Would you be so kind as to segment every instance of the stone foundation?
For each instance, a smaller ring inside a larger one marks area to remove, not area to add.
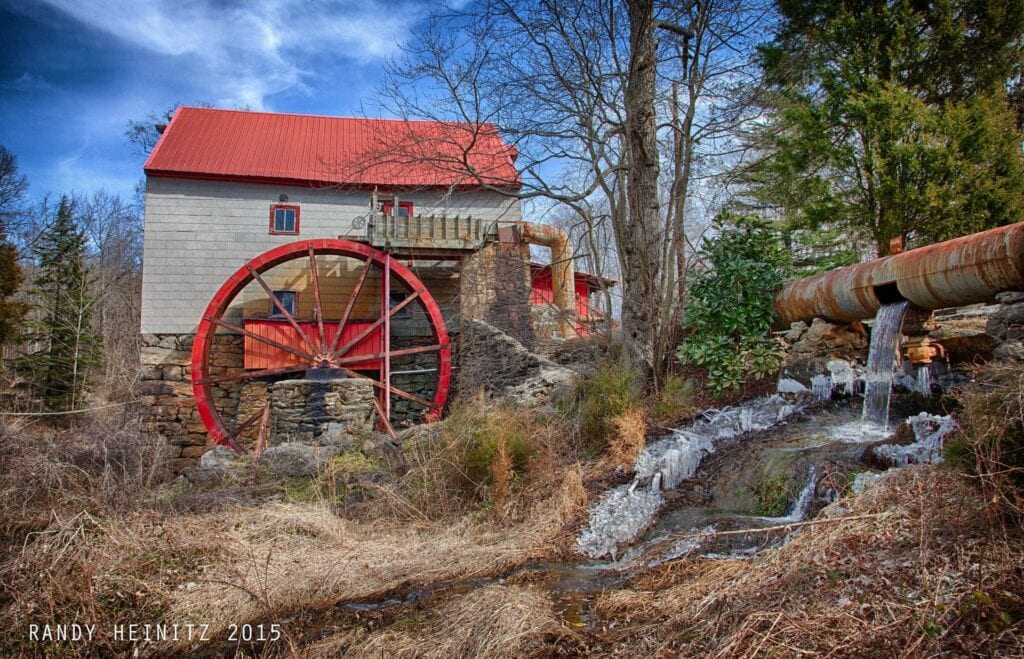
[[[500,359],[491,352],[492,346],[475,335],[478,322],[495,329],[529,351],[536,347],[530,300],[531,281],[529,259],[529,246],[520,243],[518,233],[513,231],[500,242],[489,244],[463,261],[461,282],[460,351],[454,382],[459,394],[469,394],[480,389],[490,389],[494,366]]]
[[[271,408],[271,442],[297,442],[313,444],[327,431],[355,434],[368,433],[373,429],[375,386],[367,379],[346,379],[322,380],[301,379],[280,381],[270,385],[268,391]]]

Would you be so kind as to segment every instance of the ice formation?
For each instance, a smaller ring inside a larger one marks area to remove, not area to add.
[[[693,477],[705,456],[714,452],[717,442],[774,426],[800,409],[777,394],[749,402],[737,407],[709,411],[690,427],[676,430],[672,435],[644,448],[635,465],[636,474],[632,483],[612,489],[595,502],[589,511],[589,525],[576,540],[579,550],[592,558],[615,555],[620,547],[633,541],[650,523],[662,503],[661,491],[675,488],[682,482]]]
[[[912,428],[916,441],[908,445],[887,444],[873,448],[874,455],[896,467],[905,466],[910,464],[941,463],[944,438],[955,429],[955,421],[949,416],[938,416],[922,412],[915,416],[909,417],[906,421]]]
[[[790,378],[779,378],[777,385],[777,392],[781,394],[802,394],[808,392],[807,387],[797,380]]]

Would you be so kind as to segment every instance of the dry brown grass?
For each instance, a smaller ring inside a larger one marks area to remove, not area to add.
[[[578,512],[578,473],[574,472],[549,500],[538,505],[526,522],[502,527],[470,519],[412,524],[354,521],[340,518],[325,504],[267,504],[260,508],[228,508],[218,513],[161,516],[149,511],[101,519],[86,513],[67,519],[56,519],[45,532],[29,537],[23,550],[0,567],[5,596],[0,604],[0,622],[6,629],[25,630],[27,623],[82,619],[109,631],[115,622],[210,623],[209,635],[222,637],[228,623],[279,622],[294,613],[327,610],[346,600],[368,600],[430,584],[497,574],[549,553],[568,520]],[[77,654],[126,650],[101,632],[95,644],[74,646]],[[22,633],[0,645],[0,652],[24,652]],[[201,649],[201,645],[156,645],[153,650],[181,652]]]
[[[751,561],[686,560],[651,571],[624,590],[604,594],[597,603],[601,618],[626,630],[606,636],[609,649],[625,654],[671,652],[694,656],[792,656],[808,654],[838,656],[924,656],[940,653],[1019,654],[1024,648],[1021,626],[1024,619],[1024,571],[1021,564],[1021,538],[992,537],[985,523],[981,502],[950,471],[931,467],[916,467],[893,474],[861,496],[833,505],[825,514],[840,516],[879,516],[806,527],[781,549],[770,551]]]
[[[422,432],[417,440],[407,441],[403,448],[411,468],[389,491],[381,502],[389,510],[403,519],[434,520],[458,518],[483,506],[493,511],[498,519],[505,521],[520,521],[533,510],[538,501],[549,499],[555,492],[563,475],[576,461],[575,449],[568,440],[570,433],[564,421],[556,415],[534,410],[499,404],[477,397],[461,401],[446,420]],[[371,512],[372,517],[381,517],[386,512],[378,509]]]
[[[955,436],[946,441],[946,459],[979,486],[990,523],[1000,523],[1004,518],[1024,522],[1024,369],[1019,364],[995,362],[975,369],[973,381],[957,390],[954,395],[961,407],[955,412],[959,427]]]
[[[405,624],[397,624],[363,638],[354,638],[352,634],[339,635],[307,649],[312,656],[336,656],[343,653],[356,657],[526,657],[549,656],[555,646],[572,644],[575,635],[553,611],[551,601],[545,592],[534,586],[508,586],[490,585],[456,598]]]
[[[644,446],[647,428],[646,417],[642,409],[630,407],[623,412],[612,417],[611,421],[614,431],[609,437],[608,446],[608,452],[615,466],[631,470]]]
[[[0,561],[12,544],[20,546],[26,533],[47,529],[55,519],[64,519],[84,510],[96,515],[108,512],[118,513],[139,508],[152,498],[152,489],[162,476],[161,469],[163,441],[139,434],[140,420],[138,414],[111,412],[81,419],[66,427],[52,427],[24,419],[0,419]]]

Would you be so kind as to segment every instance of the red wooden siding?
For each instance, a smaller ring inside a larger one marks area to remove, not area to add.
[[[250,337],[244,337],[244,369],[277,368],[302,363],[299,358]],[[244,328],[256,334],[300,350],[308,350],[302,339],[285,320],[260,319],[244,320]],[[382,329],[378,327],[349,351],[346,356],[371,355],[382,351]],[[338,345],[342,346],[366,329],[372,322],[347,322]],[[378,370],[379,360],[369,360],[346,366],[354,370]],[[299,320],[298,324],[307,335],[312,338],[318,336],[318,330],[315,322]],[[336,323],[325,322],[325,330],[328,341],[332,341],[337,329]]]
[[[547,269],[533,269],[532,274],[530,303],[535,304],[553,304],[553,288],[551,272]],[[575,295],[576,313],[579,318],[586,318],[590,316],[590,288],[587,283],[586,276],[581,273],[577,273],[575,279]],[[576,326],[577,333],[581,336],[588,335],[590,331],[589,324],[578,322]]]

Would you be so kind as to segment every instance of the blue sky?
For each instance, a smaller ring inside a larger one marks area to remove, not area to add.
[[[103,188],[128,197],[141,175],[142,160],[124,141],[127,122],[161,112],[175,104],[205,102],[218,107],[340,115],[383,114],[373,102],[373,92],[384,63],[431,7],[415,2],[289,0],[0,0],[0,43],[5,44],[0,69],[0,142],[17,156],[21,171],[29,177],[31,198],[47,193],[90,192]]]

